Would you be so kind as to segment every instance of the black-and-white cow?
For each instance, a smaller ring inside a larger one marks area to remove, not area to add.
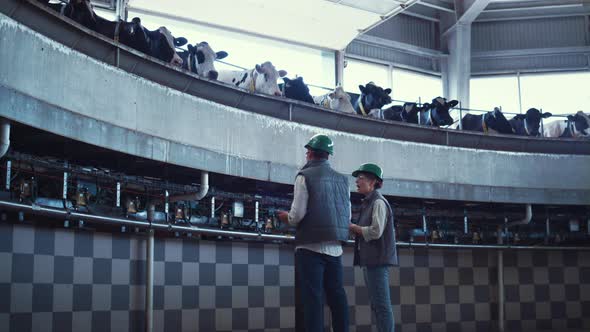
[[[418,106],[417,103],[404,103],[404,105],[395,105],[382,111],[384,120],[403,122],[418,124],[418,115],[420,111],[429,107],[429,104],[423,104],[422,106]]]
[[[540,131],[539,131],[541,119],[550,117],[552,114],[548,112],[542,113],[536,108],[531,108],[524,114],[519,114],[513,117],[509,122],[513,129],[515,134],[523,136],[540,136]]]
[[[250,70],[232,71],[220,71],[219,73],[218,80],[249,91],[278,96],[282,96],[282,93],[279,88],[277,81],[279,77],[283,77],[287,75],[286,70],[281,70],[277,71],[274,65],[269,61],[260,64],[256,64],[255,68]]]
[[[383,106],[391,103],[391,97],[388,95],[391,93],[391,89],[389,88],[384,89],[376,85],[372,82],[370,82],[364,86],[359,84],[359,89],[361,93],[354,103],[353,106],[356,113],[364,116],[368,116],[372,110],[375,117],[381,117],[380,111]]]
[[[418,123],[422,125],[433,126],[445,126],[453,124],[453,118],[449,115],[449,110],[459,104],[457,100],[446,101],[446,98],[440,97],[432,99],[432,103],[428,104],[420,110],[418,117]]]
[[[284,96],[291,99],[302,101],[309,103],[314,103],[314,99],[310,94],[308,86],[304,83],[303,78],[300,76],[294,79],[290,79],[286,77],[283,77],[282,91]]]
[[[510,124],[503,114],[500,109],[496,107],[493,111],[478,115],[472,114],[466,114],[461,121],[462,130],[476,131],[485,133],[502,134],[514,134],[513,130]]]
[[[565,138],[586,137],[590,137],[590,117],[582,111],[578,111],[575,115],[568,115],[567,119],[554,121],[544,125],[543,129],[544,137],[558,137]]]
[[[224,59],[228,54],[224,51],[214,52],[207,42],[201,42],[195,46],[188,44],[188,51],[177,52],[183,61],[182,67],[200,76],[215,80],[218,78],[218,72],[215,68],[214,63],[216,59]]]
[[[71,0],[68,2],[56,3],[52,3],[48,0],[36,0],[41,3],[42,3],[57,12],[64,16],[73,20],[76,22],[81,24],[86,27],[91,28],[96,22],[96,17],[91,4],[89,0]]]

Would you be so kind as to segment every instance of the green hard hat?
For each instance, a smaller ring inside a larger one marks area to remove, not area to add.
[[[383,170],[377,165],[373,163],[366,163],[364,164],[363,164],[355,171],[351,174],[355,177],[357,177],[361,172],[368,173],[375,175],[378,179],[382,181],[383,179]]]
[[[305,148],[322,151],[326,152],[331,155],[333,154],[333,143],[331,139],[327,136],[322,134],[317,134],[312,137],[311,137],[309,141],[305,146]]]

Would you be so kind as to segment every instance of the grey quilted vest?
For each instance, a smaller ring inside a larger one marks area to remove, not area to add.
[[[349,232],[348,227],[350,220],[350,195],[348,181],[347,177],[333,170],[327,160],[312,160],[307,163],[298,174],[304,176],[309,196],[306,214],[297,226],[296,235],[295,239],[297,244],[302,244],[315,243],[329,241],[347,241]]]
[[[373,205],[375,201],[382,200],[385,202],[387,209],[386,221],[384,230],[380,238],[366,242],[362,236],[357,236],[355,243],[354,265],[367,266],[390,265],[398,265],[398,259],[396,247],[393,210],[385,198],[377,190],[373,190],[362,202],[358,223],[360,227],[370,226],[372,222]]]

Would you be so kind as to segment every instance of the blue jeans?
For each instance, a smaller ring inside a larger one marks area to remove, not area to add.
[[[389,266],[382,266],[362,267],[365,281],[367,288],[372,311],[376,319],[378,332],[394,332],[394,323],[393,312],[390,298],[389,279]]]
[[[295,254],[297,275],[304,314],[304,324],[306,332],[322,332],[324,329],[324,306],[323,299],[325,293],[328,305],[331,311],[332,321],[332,327],[334,332],[349,332],[349,318],[347,298],[343,285],[341,257],[335,257],[318,253],[304,249],[298,249]]]

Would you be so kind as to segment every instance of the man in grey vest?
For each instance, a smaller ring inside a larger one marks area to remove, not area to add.
[[[347,177],[333,170],[328,161],[329,155],[333,155],[333,142],[328,136],[319,134],[312,137],[305,146],[307,163],[299,172],[295,180],[293,201],[290,212],[282,211],[278,213],[279,219],[296,227],[296,247],[295,260],[298,285],[303,307],[305,332],[318,332],[323,331],[324,304],[323,299],[325,293],[328,305],[332,314],[332,327],[335,332],[347,332],[349,328],[348,305],[342,279],[342,243],[348,239],[351,213],[350,194]]]

